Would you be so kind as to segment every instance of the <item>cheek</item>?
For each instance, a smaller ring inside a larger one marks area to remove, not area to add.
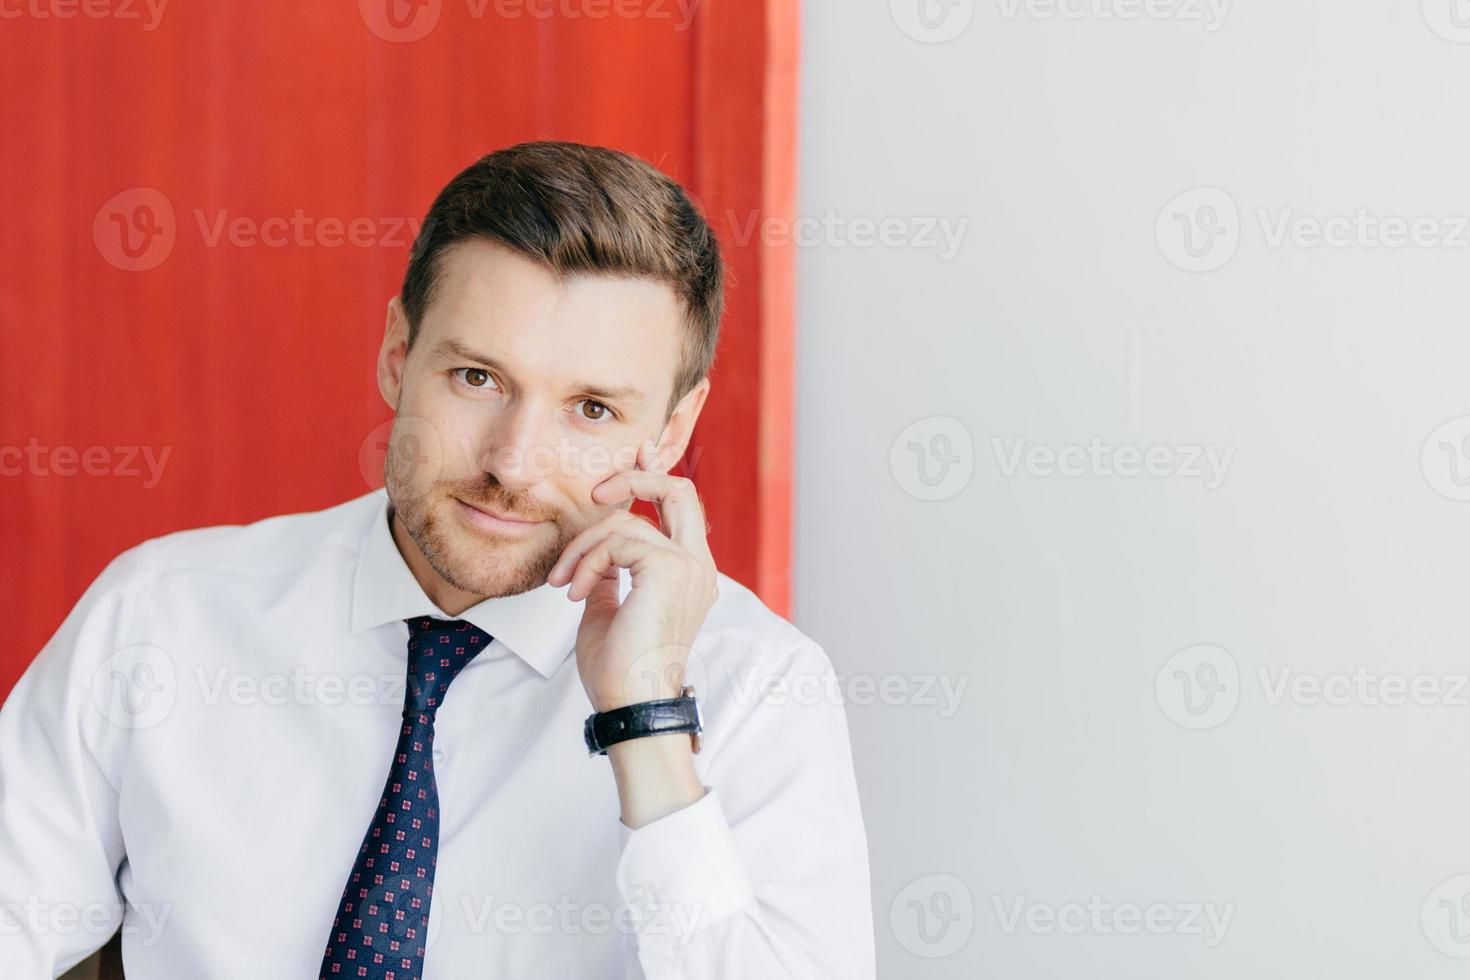
[[[618,509],[627,509],[632,505],[626,501],[600,502],[592,498],[593,490],[616,473],[637,470],[639,444],[629,445],[598,444],[589,447],[574,459],[575,464],[560,476],[567,499],[575,501],[580,528],[585,528]]]
[[[433,388],[434,379],[421,379],[412,394],[400,407],[399,420],[408,419],[423,442],[429,445],[435,460],[433,467],[437,479],[455,480],[480,472],[479,464],[489,457],[480,427],[482,420],[470,406],[443,390]]]
[[[591,505],[590,490],[583,482],[560,473],[552,473],[537,487],[536,496],[547,501],[555,500],[559,516],[559,522],[565,530],[578,531],[588,523]]]
[[[420,490],[432,485],[443,476],[446,462],[445,443],[438,428],[420,416],[400,413],[395,419],[385,464],[387,482],[399,488]]]
[[[554,486],[562,499],[573,502],[579,513],[600,515],[606,509],[592,500],[592,490],[614,473],[624,469],[631,469],[636,461],[636,450],[617,448],[589,440],[584,434],[572,432],[548,437],[552,442],[532,447],[524,455],[520,449],[506,450],[502,457],[496,450],[488,450],[484,458],[504,465],[518,472],[523,468],[545,485]]]
[[[608,441],[592,441],[583,446],[573,460],[574,464],[567,475],[579,485],[588,507],[600,507],[591,501],[591,492],[593,488],[615,473],[637,469],[638,444],[624,445]]]

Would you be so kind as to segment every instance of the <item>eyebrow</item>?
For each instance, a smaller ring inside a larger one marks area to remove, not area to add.
[[[609,386],[591,383],[582,383],[572,386],[577,390],[595,398],[632,404],[643,404],[646,400],[641,391],[631,386]],[[509,370],[499,361],[488,355],[475,351],[454,339],[446,339],[439,342],[433,353],[439,357],[448,357],[475,361],[509,375]]]

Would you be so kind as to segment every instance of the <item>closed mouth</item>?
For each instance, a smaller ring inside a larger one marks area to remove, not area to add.
[[[540,521],[534,521],[504,514],[485,506],[471,503],[460,498],[454,498],[468,507],[493,518],[510,523],[532,524],[541,523]]]

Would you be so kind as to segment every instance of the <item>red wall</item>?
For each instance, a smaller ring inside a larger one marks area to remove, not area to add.
[[[789,556],[790,256],[732,242],[728,220],[781,219],[794,183],[795,1],[704,0],[686,27],[677,0],[642,0],[642,17],[615,16],[627,0],[373,0],[288,4],[168,2],[157,21],[142,0],[0,0],[0,181],[5,227],[0,239],[0,548],[0,587],[11,628],[0,658],[0,696],[7,691],[92,578],[113,555],[145,538],[174,530],[328,506],[379,485],[381,450],[372,446],[388,413],[372,377],[386,301],[400,282],[412,229],[443,182],[482,153],[525,138],[559,138],[617,146],[649,159],[697,192],[720,232],[736,275],[710,402],[687,459],[708,507],[719,566],[785,613]],[[407,31],[395,37],[391,9]]]

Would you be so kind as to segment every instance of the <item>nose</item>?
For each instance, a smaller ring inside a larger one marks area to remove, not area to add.
[[[507,489],[516,490],[532,487],[542,482],[555,472],[556,452],[553,414],[550,407],[535,398],[519,398],[498,412],[487,422],[478,461],[482,470],[491,474]]]

